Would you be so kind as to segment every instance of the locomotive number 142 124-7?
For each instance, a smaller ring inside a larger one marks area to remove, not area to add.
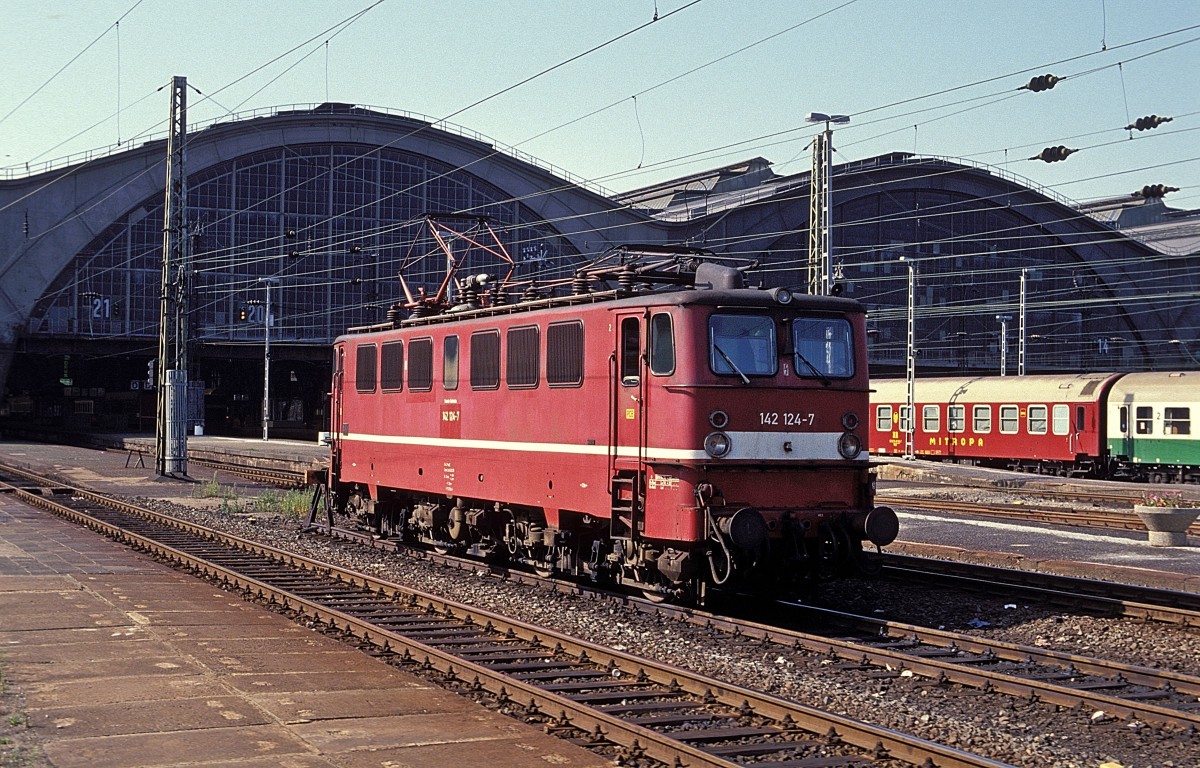
[[[812,426],[815,421],[815,413],[781,412],[770,411],[772,412],[759,412],[760,425],[767,426]]]

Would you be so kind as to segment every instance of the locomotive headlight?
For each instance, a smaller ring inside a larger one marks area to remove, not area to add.
[[[792,303],[793,295],[789,289],[780,287],[774,290],[773,292],[775,300],[780,304],[784,305]]]
[[[730,453],[732,446],[731,440],[727,434],[718,431],[708,434],[704,441],[704,449],[707,454],[714,458],[722,458]]]
[[[846,459],[853,459],[857,458],[861,451],[861,441],[857,436],[849,432],[841,434],[838,443],[838,451],[841,456]]]
[[[846,431],[853,431],[858,427],[860,422],[856,413],[852,412],[846,412],[842,417],[841,423]]]

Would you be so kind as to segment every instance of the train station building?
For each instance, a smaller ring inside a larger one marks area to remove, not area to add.
[[[644,243],[696,247],[760,262],[750,278],[768,285],[807,285],[810,174],[778,175],[761,156],[636,190],[612,193],[467,129],[392,110],[328,103],[308,108],[254,112],[188,131],[187,213],[191,268],[188,326],[194,382],[203,382],[204,429],[211,434],[255,434],[267,372],[274,435],[309,436],[324,428],[332,342],[344,329],[384,321],[405,296],[399,275],[411,291],[436,291],[445,276],[447,251],[470,270],[496,272],[495,251],[507,253],[517,278],[548,281],[563,278],[613,246]],[[1152,184],[1128,196],[1081,205],[1001,171],[949,159],[894,153],[833,167],[832,277],[836,290],[867,305],[873,375],[902,375],[907,358],[908,285],[912,276],[918,372],[997,374],[1005,357],[1007,373],[1033,372],[1200,369],[1200,212],[1172,211]],[[155,397],[146,373],[157,355],[161,307],[166,139],[42,164],[0,169],[0,416],[11,422],[110,430],[152,429]],[[1018,312],[1024,306],[1024,334],[1018,338]],[[272,360],[264,372],[267,338]]]

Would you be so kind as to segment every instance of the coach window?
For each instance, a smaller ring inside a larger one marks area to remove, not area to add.
[[[1153,408],[1146,406],[1137,406],[1135,413],[1135,424],[1136,434],[1143,435],[1148,435],[1153,433]]]
[[[1076,407],[1075,429],[1080,432],[1084,431],[1086,426],[1086,408],[1080,405]],[[1122,422],[1127,418],[1127,412],[1122,412]],[[1121,428],[1123,434],[1125,431],[1125,426],[1123,422]]]
[[[459,377],[459,339],[457,335],[445,336],[443,343],[443,385],[446,390],[453,391],[457,389]]]
[[[403,388],[404,358],[404,345],[403,341],[383,343],[380,353],[380,385],[382,390],[386,392],[400,392]]]
[[[356,352],[356,374],[355,379],[356,391],[362,393],[374,392],[376,388],[377,358],[377,350],[374,344],[365,344],[357,347]]]
[[[906,405],[899,406],[899,431],[907,433],[913,431],[912,426],[912,411],[910,407]]]
[[[657,313],[651,317],[650,332],[650,370],[653,375],[669,375],[675,371],[675,352],[672,321],[671,315],[666,313]]]
[[[1047,422],[1048,410],[1045,405],[1029,405],[1027,413],[1027,429],[1029,434],[1043,435],[1047,433]]]
[[[991,406],[985,405],[976,405],[973,409],[973,431],[977,434],[986,434],[991,432],[992,424],[992,415]]]
[[[532,389],[537,387],[539,380],[540,356],[539,357],[540,331],[537,326],[526,326],[509,329],[507,333],[505,377],[507,386],[511,389]]]
[[[1001,405],[999,414],[1000,430],[1001,434],[1016,434],[1019,430],[1019,408],[1015,405]]]
[[[878,405],[876,408],[876,430],[882,432],[891,431],[893,424],[893,413],[891,405]]]
[[[499,365],[500,337],[498,329],[471,333],[469,345],[469,375],[472,389],[499,389]]]
[[[1052,426],[1053,434],[1058,435],[1065,435],[1069,433],[1070,429],[1070,406],[1063,404],[1057,404],[1053,406],[1052,417]]]
[[[636,317],[628,317],[621,320],[620,331],[620,374],[622,386],[637,386],[640,380],[640,320]]]
[[[415,391],[428,391],[432,390],[433,374],[433,343],[431,338],[426,337],[411,340],[409,344],[408,379],[409,389]]]
[[[966,410],[964,405],[949,405],[947,413],[948,431],[951,433],[961,433],[965,432],[965,424]]]
[[[1164,409],[1164,433],[1176,435],[1190,435],[1190,408],[1184,407],[1168,407]]]
[[[923,427],[923,431],[927,433],[936,433],[940,431],[940,407],[937,405],[926,405],[922,407]]]
[[[583,324],[577,320],[572,322],[552,323],[547,327],[546,354],[546,374],[548,387],[579,387],[583,380],[584,343]]]

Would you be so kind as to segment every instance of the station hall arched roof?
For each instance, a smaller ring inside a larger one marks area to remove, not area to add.
[[[454,177],[455,184],[417,203],[452,210],[461,203],[459,188],[476,185],[488,213],[507,206],[511,226],[537,229],[539,238],[553,238],[564,257],[596,254],[619,243],[689,244],[762,259],[769,283],[804,284],[808,233],[809,174],[777,176],[766,159],[756,158],[621,194],[610,195],[469,131],[402,113],[342,104],[326,104],[311,108],[281,109],[190,130],[186,156],[190,180],[209,180],[213,209],[237,211],[237,201],[219,199],[225,188],[218,180],[232,167],[268,157],[279,163],[328,151],[339,156],[426,158],[423,180]],[[1134,340],[1128,348],[1139,360],[1150,353],[1144,341],[1177,336],[1180,325],[1200,326],[1195,309],[1142,302],[1135,273],[1165,256],[1021,181],[960,162],[897,153],[838,166],[834,171],[835,251],[848,293],[876,309],[885,326],[897,304],[891,265],[900,254],[925,260],[928,271],[949,284],[957,275],[1027,262],[1036,269],[1078,266],[1049,279],[1057,292],[1076,285],[1096,307],[1141,306],[1135,315],[1106,314],[1101,334]],[[166,140],[0,180],[0,348],[0,381],[4,378],[16,339],[42,332],[83,337],[83,326],[70,319],[84,291],[77,274],[85,260],[116,249],[120,230],[143,227],[142,240],[120,241],[128,252],[141,247],[150,265],[162,257],[151,252],[160,236]],[[933,331],[944,336],[969,333],[964,307],[978,308],[1012,292],[981,280],[972,288],[947,288],[943,317]],[[309,327],[313,344],[327,341],[328,331]],[[239,248],[236,231],[220,242],[224,250]],[[325,301],[355,301],[353,296],[325,292]],[[157,284],[150,280],[148,305],[157,306]],[[304,214],[316,222],[337,206],[333,207]],[[312,269],[341,269],[343,265],[318,261]],[[136,332],[127,315],[118,333]],[[248,281],[262,274],[261,265],[245,272]],[[40,317],[61,317],[62,324],[42,323]],[[107,269],[121,269],[120,262],[109,257]],[[302,215],[280,207],[278,216]],[[218,307],[211,322],[229,312]]]

